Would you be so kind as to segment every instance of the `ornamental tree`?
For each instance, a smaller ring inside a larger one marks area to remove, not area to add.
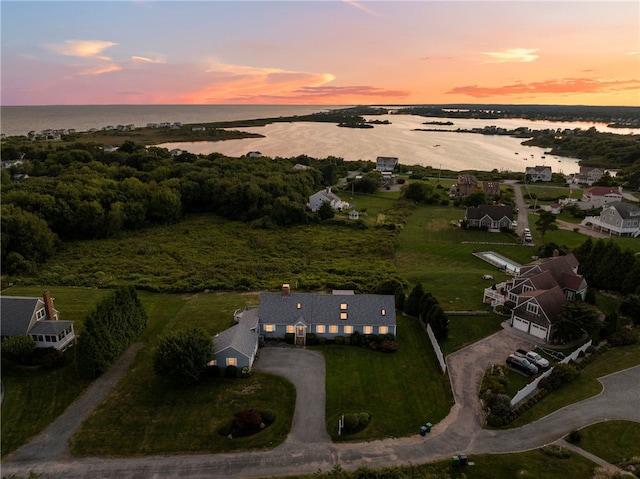
[[[169,333],[162,338],[154,356],[154,370],[156,375],[168,378],[173,381],[185,384],[194,384],[199,380],[206,367],[207,363],[213,358],[213,345],[212,340],[203,330],[196,328],[190,328],[185,330]]]

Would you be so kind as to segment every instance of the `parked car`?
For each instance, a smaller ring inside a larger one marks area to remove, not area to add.
[[[514,355],[510,355],[506,360],[506,364],[512,368],[522,372],[528,375],[534,375],[538,373],[538,367],[530,362],[525,358]]]
[[[515,355],[526,359],[530,362],[538,367],[538,368],[545,369],[549,367],[549,362],[544,358],[537,353],[533,351],[526,351],[522,349],[518,349],[515,351]]]

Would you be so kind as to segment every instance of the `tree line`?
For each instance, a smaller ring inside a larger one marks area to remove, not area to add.
[[[166,148],[144,147],[126,140],[117,151],[105,152],[100,145],[87,143],[62,144],[58,146],[25,145],[23,153],[26,159],[20,169],[30,177],[14,183],[6,169],[2,170],[2,261],[4,274],[27,274],[54,253],[61,242],[114,237],[149,226],[175,223],[188,213],[211,213],[232,220],[250,222],[257,227],[272,227],[307,223],[315,218],[305,209],[309,196],[347,174],[348,167],[341,158],[314,159],[303,155],[295,158],[231,158],[219,154],[195,155],[186,152],[174,157]],[[349,166],[372,169],[372,165],[364,163]],[[295,164],[302,164],[305,168],[293,169]]]

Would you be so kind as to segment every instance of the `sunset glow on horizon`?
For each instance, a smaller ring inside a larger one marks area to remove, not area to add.
[[[320,105],[377,104],[441,104],[464,103],[640,106],[640,3],[599,1],[515,2],[487,1],[156,1],[1,1],[2,41],[1,105],[153,104],[297,104]]]

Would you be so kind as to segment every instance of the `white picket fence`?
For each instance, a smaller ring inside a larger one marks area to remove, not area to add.
[[[535,379],[520,390],[516,394],[511,400],[511,406],[514,406],[526,398],[536,390],[539,382],[542,378],[547,377],[553,372],[553,366],[551,368]],[[569,361],[577,359],[582,351],[584,351],[592,345],[592,340],[589,341],[564,358],[560,363],[567,364]]]
[[[430,324],[427,324],[427,332],[436,355],[440,365],[443,376],[446,372],[446,362],[438,342],[431,328]]]

